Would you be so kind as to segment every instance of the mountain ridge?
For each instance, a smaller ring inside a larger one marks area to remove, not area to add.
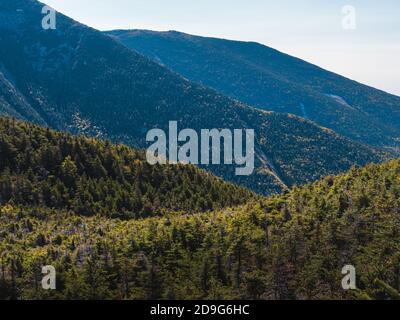
[[[314,121],[354,140],[378,146],[385,146],[389,148],[398,148],[400,141],[400,97],[385,92],[349,79],[302,60],[256,42],[235,41],[210,37],[195,36],[175,31],[161,32],[142,30],[116,30],[104,32],[130,48],[156,61],[191,80],[205,85],[255,107],[279,112],[292,113]]]
[[[219,176],[263,194],[281,192],[284,188],[279,180],[286,186],[311,182],[325,175],[345,171],[353,165],[364,165],[370,162],[380,162],[386,155],[378,149],[351,141],[301,118],[259,110],[227,97],[212,89],[193,83],[94,29],[85,26],[61,14],[57,13],[57,28],[53,30],[42,30],[40,22],[43,16],[41,12],[42,4],[32,0],[3,0],[0,5],[1,13],[19,25],[15,31],[5,20],[0,20],[0,60],[8,75],[12,76],[15,90],[28,102],[28,108],[21,104],[20,110],[32,108],[35,112],[22,118],[60,130],[100,137],[139,148],[146,148],[145,136],[147,131],[154,128],[167,129],[169,121],[177,120],[179,128],[191,128],[195,130],[220,128],[235,129],[256,129],[256,172],[247,178],[237,177],[230,166],[210,166],[205,168]],[[14,116],[20,112],[10,112],[9,104],[3,103],[0,107],[2,114]],[[0,101],[15,101],[15,95],[6,90],[0,91],[4,93]],[[266,165],[261,157],[267,157],[271,166]]]

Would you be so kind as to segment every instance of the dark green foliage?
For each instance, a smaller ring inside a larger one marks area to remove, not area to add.
[[[398,291],[386,283],[376,278],[375,283],[379,289],[380,288],[383,292],[385,294],[390,298],[394,300],[400,300],[400,295],[399,291]]]
[[[252,201],[244,206],[201,215],[173,215],[126,221],[101,217],[80,217],[71,212],[26,208],[8,204],[0,208],[0,289],[1,298],[98,299],[348,299],[397,299],[400,286],[399,276],[400,256],[400,160],[381,165],[370,165],[363,169],[353,169],[343,176],[326,178],[312,185],[296,189],[282,196]],[[40,288],[40,265],[51,264],[57,268],[57,291],[45,291]],[[341,286],[342,267],[349,264],[355,265],[357,275],[357,291],[344,291]]]
[[[167,131],[169,121],[178,121],[179,129],[192,128],[198,132],[202,129],[255,129],[255,171],[251,176],[243,177],[235,175],[233,166],[217,165],[204,168],[223,178],[263,194],[278,193],[295,184],[308,183],[328,174],[335,174],[346,171],[353,165],[363,166],[368,163],[381,161],[384,157],[379,150],[350,141],[313,123],[296,117],[257,110],[222,95],[215,91],[189,81],[121,44],[100,32],[82,25],[61,14],[57,13],[57,30],[43,30],[40,23],[43,17],[41,4],[33,0],[0,0],[0,18],[0,114],[27,120],[59,130],[107,139],[116,143],[121,143],[137,148],[147,148],[146,134],[150,129],[159,128]],[[100,177],[103,171],[94,157],[91,165]],[[47,156],[53,156],[50,149]]]
[[[8,203],[33,207],[44,207],[71,210],[78,214],[87,216],[98,214],[109,217],[134,218],[159,215],[166,211],[202,212],[242,204],[254,196],[251,192],[228,183],[190,165],[152,166],[147,163],[143,152],[137,151],[122,145],[116,147],[107,142],[59,133],[10,119],[0,119],[0,205]],[[42,244],[44,239],[37,239]]]
[[[395,161],[382,165],[369,165],[363,169],[353,169],[340,177],[328,177],[312,185],[297,187],[281,196],[262,198],[191,166],[151,166],[144,160],[143,152],[105,141],[72,136],[9,119],[0,119],[0,299],[333,299],[397,299],[400,286],[400,179],[400,161]],[[83,26],[59,14],[56,32],[47,32],[40,27],[42,5],[35,0],[1,0],[0,5],[0,113],[83,135],[101,137],[139,147],[145,147],[144,138],[148,129],[156,127],[166,129],[169,120],[179,120],[179,128],[254,128],[256,133],[256,172],[250,177],[236,177],[228,165],[207,168],[218,175],[266,194],[313,181],[323,176],[349,170],[354,164],[362,165],[383,160],[386,156],[376,149],[350,141],[329,130],[294,116],[256,110],[182,78],[94,30]],[[357,271],[357,291],[346,292],[341,289],[342,266],[353,263]],[[57,269],[57,291],[41,290],[41,266],[52,264]],[[389,127],[398,119],[395,114],[384,112]],[[378,130],[371,135],[371,143],[382,137],[386,146],[386,137]],[[394,103],[384,110],[398,107]]]

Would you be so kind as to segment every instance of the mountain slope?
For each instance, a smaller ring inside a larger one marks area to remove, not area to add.
[[[43,30],[40,23],[43,17],[41,13],[42,4],[33,0],[2,0],[0,4],[1,19],[0,24],[0,59],[5,80],[0,83],[3,92],[8,92],[7,83],[11,83],[15,92],[10,99],[8,93],[0,98],[2,113],[48,126],[57,129],[99,137],[141,148],[146,147],[145,137],[148,130],[157,127],[167,131],[169,121],[178,120],[180,129],[191,128],[196,130],[217,128],[240,129],[250,128],[256,131],[256,169],[254,174],[248,177],[235,177],[233,166],[211,166],[207,169],[224,178],[265,194],[281,191],[292,185],[313,181],[325,175],[345,171],[355,164],[360,165],[383,160],[382,153],[372,148],[352,142],[326,129],[296,117],[256,110],[204,87],[190,82],[96,30],[84,26],[61,14],[57,15],[57,30]],[[21,104],[6,102],[16,97],[23,97]]]
[[[8,203],[32,207],[71,210],[76,213],[87,216],[98,214],[109,217],[136,218],[160,215],[169,211],[199,212],[242,204],[255,196],[249,191],[227,183],[191,165],[176,165],[152,166],[147,163],[143,152],[136,151],[124,146],[114,146],[107,142],[81,137],[77,137],[9,119],[0,118],[0,206]]]
[[[291,113],[307,118],[350,138],[365,143],[392,148],[398,148],[400,144],[400,98],[350,80],[293,57],[257,43],[233,41],[211,38],[199,37],[173,31],[169,32],[157,32],[141,30],[116,30],[107,33],[127,46],[165,66],[191,80],[213,88],[220,92],[256,107],[273,111]]]
[[[28,118],[42,125],[46,125],[44,121],[31,105],[27,102],[26,98],[16,89],[14,85],[6,75],[5,71],[1,67],[1,61],[0,63],[0,116],[5,115],[12,116],[18,118]]]
[[[338,177],[328,177],[312,185],[294,189],[286,195],[252,201],[241,207],[197,215],[177,215],[125,221],[108,219],[103,216],[83,217],[61,210],[28,208],[9,204],[0,206],[0,247],[1,257],[0,298],[51,299],[393,299],[399,298],[400,228],[400,160],[381,165],[370,165],[362,169],[354,169]],[[54,265],[57,271],[57,290],[40,290],[40,282],[42,265]],[[344,291],[342,287],[342,268],[346,265],[354,265],[357,275],[357,290]]]

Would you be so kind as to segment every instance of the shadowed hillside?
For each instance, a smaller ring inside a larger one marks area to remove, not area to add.
[[[41,28],[42,4],[33,0],[1,0],[0,39],[2,44],[0,48],[0,113],[62,130],[108,139],[116,143],[122,143],[139,148],[146,147],[145,138],[147,131],[156,127],[166,130],[169,121],[177,120],[180,129],[191,128],[197,130],[218,128],[239,129],[254,128],[256,135],[255,173],[248,177],[235,177],[233,166],[212,166],[205,168],[223,178],[264,194],[280,192],[295,184],[301,184],[314,181],[324,175],[342,172],[354,165],[362,165],[383,160],[385,156],[378,150],[350,141],[331,131],[299,118],[257,110],[222,95],[215,91],[190,82],[96,30],[86,27],[61,14],[57,14],[57,30],[45,30]]]
[[[177,32],[157,32],[142,30],[115,30],[107,33],[120,41],[127,46],[191,80],[213,88],[220,92],[250,105],[263,109],[279,112],[292,113],[316,122],[354,140],[374,145],[398,149],[400,145],[400,97],[395,96],[350,80],[306,62],[257,43],[200,37]]]

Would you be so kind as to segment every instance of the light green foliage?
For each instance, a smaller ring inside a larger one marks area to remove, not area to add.
[[[41,208],[29,208],[8,204],[0,209],[1,298],[104,299],[331,299],[394,299],[400,286],[399,274],[400,262],[400,160],[381,165],[370,165],[363,169],[353,169],[347,174],[337,177],[328,177],[315,184],[295,189],[285,195],[251,201],[243,206],[202,214],[170,214],[138,220],[111,219],[100,215],[81,217],[70,211]],[[40,265],[51,264],[57,268],[57,291],[43,291],[40,287]],[[353,264],[357,271],[357,291],[345,291],[341,288],[342,266]]]

